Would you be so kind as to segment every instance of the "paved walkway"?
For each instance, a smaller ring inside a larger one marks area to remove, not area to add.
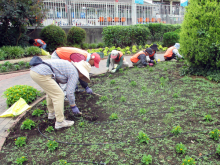
[[[15,73],[3,75],[0,75],[0,92],[2,96],[3,94],[3,93],[6,89],[15,85],[27,85],[32,86],[37,89],[42,91],[42,90],[31,78],[28,71],[25,72]],[[10,128],[14,121],[13,118],[0,118],[0,147],[1,145],[1,140],[3,140],[6,135],[7,137],[7,130]],[[104,59],[103,61],[102,59],[99,65],[99,68],[92,67],[91,72],[91,73],[95,74],[99,74],[105,72],[106,67],[106,63],[107,59]],[[7,98],[0,97],[0,114],[1,114],[7,110],[6,99]],[[132,66],[130,59],[131,56],[125,56],[126,60],[129,64],[129,66]],[[163,54],[158,54],[158,58],[159,57],[161,61],[164,61]]]

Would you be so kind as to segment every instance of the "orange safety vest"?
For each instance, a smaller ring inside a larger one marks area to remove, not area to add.
[[[130,58],[131,62],[136,63],[141,59],[138,59],[139,55],[143,54],[147,56],[144,51],[141,51],[135,54]]]
[[[168,57],[172,57],[173,51],[173,49],[177,49],[173,46],[169,48],[168,48],[164,55],[164,57]],[[167,58],[165,58],[165,59],[166,59]]]
[[[59,47],[61,48],[57,48],[56,51],[57,55],[62,59],[67,60],[71,62],[70,55],[74,53],[77,53],[85,56],[86,60],[87,58],[87,54],[89,53],[85,51],[77,48],[67,47]]]
[[[117,63],[120,62],[120,59],[123,55],[123,53],[119,51],[119,59],[117,60],[115,59],[116,64]]]
[[[36,42],[32,45],[37,46],[38,46],[38,47],[42,45],[38,43],[37,40],[41,40],[41,41],[43,44],[44,46],[46,44],[43,40],[39,39],[34,39],[35,41]]]
[[[150,55],[149,56],[150,58],[154,56],[155,52],[156,51],[152,50],[154,52]]]

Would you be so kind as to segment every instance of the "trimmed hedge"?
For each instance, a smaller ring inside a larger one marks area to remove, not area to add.
[[[189,2],[190,3],[185,14],[183,23],[182,24],[182,29],[180,35],[180,50],[183,55],[190,65],[196,68],[198,67],[203,68],[207,71],[208,68],[212,70],[220,68],[220,42],[219,44],[220,38],[220,23],[219,19],[220,15],[220,4],[219,0],[204,0],[202,1],[198,0],[194,0]]]
[[[139,45],[144,45],[146,44],[148,39],[152,40],[152,42],[157,41],[162,41],[164,33],[168,32],[172,32],[181,28],[181,25],[162,24],[160,23],[151,23],[149,24],[144,24],[125,26],[108,26],[103,28],[103,32],[102,33],[103,37],[102,38],[106,46],[112,46],[121,47],[130,46],[134,44]]]
[[[179,42],[179,38],[180,38],[178,33],[174,32],[166,32],[168,33],[164,33],[163,38],[163,46],[169,47],[174,45],[174,44]]]
[[[86,37],[86,31],[83,29],[79,27],[73,27],[68,31],[67,38],[68,44],[72,45],[73,44],[82,44]]]
[[[149,37],[150,33],[149,29],[143,26],[137,25],[131,25],[129,26],[108,26],[103,28],[103,32],[102,33],[103,37],[102,38],[106,46],[112,46],[121,47],[130,46],[133,44],[137,44],[137,45],[141,44],[144,45],[147,41],[146,39]]]
[[[45,27],[41,30],[40,34],[41,38],[45,41],[47,45],[46,49],[51,52],[55,50],[57,47],[64,46],[66,43],[67,39],[65,31],[60,27],[55,25],[49,25]]]

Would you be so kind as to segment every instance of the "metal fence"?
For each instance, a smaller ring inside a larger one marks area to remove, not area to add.
[[[184,14],[185,11],[183,7],[178,6],[160,5],[148,4],[140,5],[129,3],[112,2],[98,1],[87,1],[83,0],[79,1],[73,0],[44,0],[44,8],[48,9],[47,18],[43,21],[43,25],[46,26],[51,24],[55,24],[59,26],[96,26],[119,25],[144,24],[149,23],[154,23],[158,22],[162,23],[177,24],[182,23]]]

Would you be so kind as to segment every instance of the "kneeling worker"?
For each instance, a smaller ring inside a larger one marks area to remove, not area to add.
[[[145,49],[147,50],[141,51],[133,55],[130,59],[133,64],[133,66],[142,67],[149,65],[147,63],[146,57],[153,54],[152,49],[150,48]]]
[[[127,63],[124,57],[122,52],[116,50],[112,50],[112,51],[109,55],[107,61],[107,72],[109,69],[109,64],[111,64],[112,68],[111,73],[115,73],[117,71],[121,68],[124,68],[129,66],[128,61]],[[116,64],[117,64],[115,68],[114,65]]]
[[[47,96],[46,98],[47,102],[47,107],[49,112],[48,119],[52,119],[56,118],[55,129],[72,126],[74,123],[74,121],[65,120],[64,115],[64,94],[58,83],[67,84],[66,93],[67,91],[67,97],[73,113],[77,114],[81,114],[81,113],[75,103],[75,97],[74,92],[79,78],[89,83],[90,81],[89,73],[91,69],[90,64],[84,61],[80,61],[79,63],[70,62],[66,60],[57,59],[55,60],[44,60],[45,64],[41,64],[31,67],[30,75],[33,80],[46,92]],[[49,64],[50,66],[46,65]]]
[[[83,50],[78,48],[70,47],[59,47],[61,48],[57,48],[53,53],[52,52],[51,59],[62,59],[75,62],[86,61],[92,66],[96,66],[94,67],[99,68],[100,57],[97,53],[93,53],[91,54],[86,51]],[[89,94],[93,93],[92,89],[88,87],[88,84],[82,80],[80,78],[79,81],[82,87],[85,88],[86,92]],[[62,88],[65,93],[66,86],[65,85],[61,85]]]
[[[180,48],[180,44],[179,43],[175,43],[175,45],[168,48],[164,55],[164,57],[165,61],[172,60],[172,59],[176,59],[176,57],[180,58],[184,58],[179,54],[178,49]]]
[[[30,39],[29,42],[30,44],[36,46],[45,50],[46,50],[46,46],[47,46],[45,42],[43,40],[39,39]]]

